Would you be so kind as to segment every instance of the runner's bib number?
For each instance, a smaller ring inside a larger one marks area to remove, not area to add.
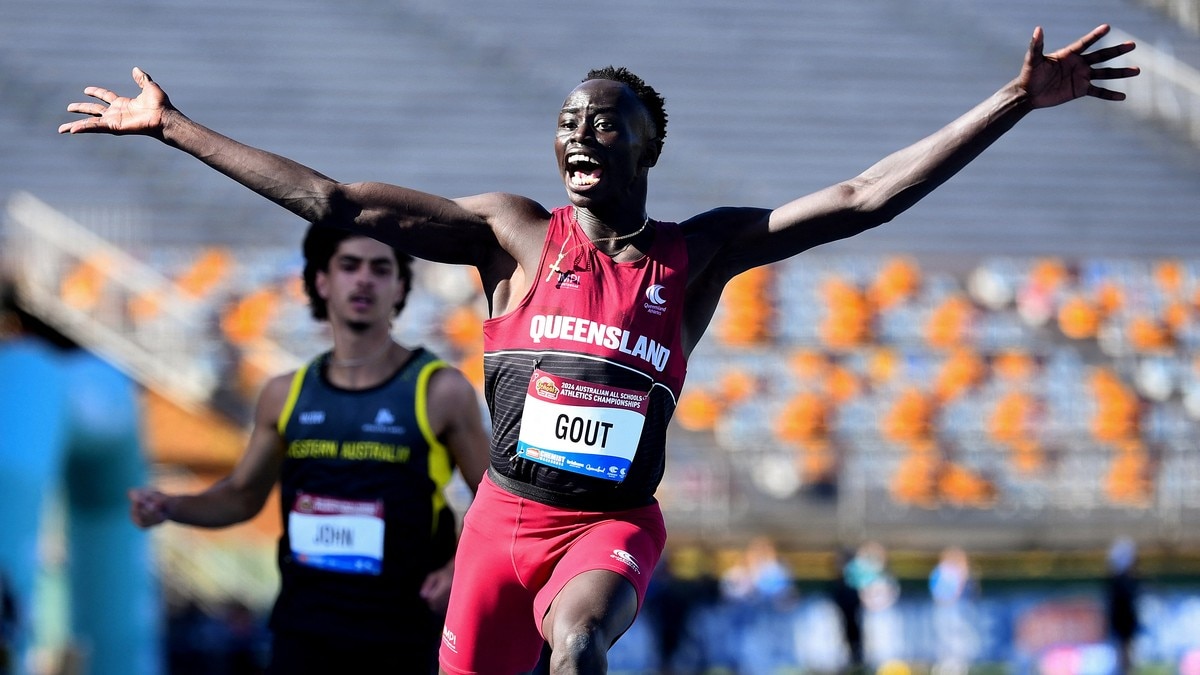
[[[649,401],[648,393],[562,377],[535,368],[527,391],[516,455],[529,460],[572,472],[618,482],[625,478],[640,441]]]
[[[299,564],[316,569],[344,573],[379,575],[382,571],[384,534],[383,501],[357,501],[337,499],[298,492],[294,505],[289,514],[289,537],[293,559]]]

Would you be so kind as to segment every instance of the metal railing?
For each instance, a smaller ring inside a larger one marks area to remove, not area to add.
[[[183,292],[174,281],[28,193],[16,193],[7,203],[7,244],[4,253],[13,275],[17,302],[25,309],[82,346],[97,353],[141,383],[191,410],[207,405],[217,387],[222,338],[212,306]],[[278,345],[264,339],[245,355],[262,372],[281,372],[301,361]]]
[[[1135,60],[1143,72],[1136,78],[1106,82],[1103,86],[1125,92],[1128,96],[1126,103],[1134,113],[1144,118],[1159,122],[1169,129],[1182,134],[1196,146],[1200,148],[1200,71],[1177,59],[1165,48],[1146,43],[1133,36],[1114,29],[1106,39],[1113,43],[1132,40],[1138,43]]]

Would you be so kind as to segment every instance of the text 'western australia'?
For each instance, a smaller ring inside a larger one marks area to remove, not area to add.
[[[411,447],[370,441],[339,442],[335,440],[306,439],[294,441],[288,445],[287,456],[292,459],[339,459],[403,463],[409,460],[411,453]]]

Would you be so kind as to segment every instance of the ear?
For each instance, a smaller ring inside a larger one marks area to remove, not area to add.
[[[319,296],[323,299],[327,301],[329,296],[329,276],[325,270],[317,270],[315,277],[315,288]]]
[[[652,138],[647,143],[639,162],[639,166],[647,169],[656,165],[662,150],[662,140],[658,138]]]

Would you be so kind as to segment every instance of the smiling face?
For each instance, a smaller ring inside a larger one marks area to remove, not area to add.
[[[356,331],[364,331],[374,326],[390,324],[408,291],[407,284],[398,274],[398,264],[394,250],[389,246],[371,238],[355,236],[342,241],[334,252],[326,269],[318,271],[316,277],[316,289],[327,306],[330,321],[340,323]]]
[[[646,109],[627,85],[611,80],[596,79],[581,83],[567,98],[559,114],[555,145],[558,166],[571,202],[576,206],[589,208],[630,198],[644,198],[647,170],[657,162],[659,147],[655,140],[654,126]]]

